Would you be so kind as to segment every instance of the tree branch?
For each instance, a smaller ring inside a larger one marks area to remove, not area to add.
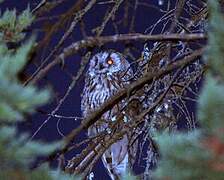
[[[79,133],[83,130],[88,128],[93,124],[108,110],[113,108],[113,106],[126,97],[132,93],[130,92],[136,91],[140,89],[146,84],[150,83],[153,79],[158,79],[167,74],[168,74],[178,68],[188,65],[188,64],[193,62],[204,53],[205,49],[206,48],[202,48],[198,50],[197,50],[190,55],[185,57],[184,58],[173,63],[169,65],[167,65],[167,67],[156,72],[150,73],[139,79],[128,86],[126,88],[122,89],[118,92],[101,106],[101,107],[83,120],[79,127],[78,127],[70,132],[64,139],[65,144],[63,148],[60,150],[54,152],[50,155],[48,157],[45,161],[49,161],[56,158],[58,155],[66,153],[68,151],[70,142],[74,140]]]
[[[50,63],[44,68],[40,70],[38,74],[35,76],[31,82],[33,84],[35,83],[45,76],[49,70],[53,67],[58,64],[66,58],[76,53],[80,50],[84,48],[99,46],[108,43],[113,42],[111,43],[126,41],[137,41],[141,40],[146,41],[189,41],[204,40],[206,39],[206,35],[202,33],[192,34],[169,34],[165,35],[161,34],[157,35],[147,35],[136,33],[132,34],[123,34],[110,36],[92,37],[88,37],[87,39],[79,41],[73,43],[69,46],[65,48],[64,48],[63,52],[59,55]]]

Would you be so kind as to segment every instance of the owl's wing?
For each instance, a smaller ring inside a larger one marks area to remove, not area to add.
[[[91,85],[92,87],[91,80],[91,76],[87,73],[85,76],[85,83],[83,91],[81,95],[81,108],[82,116],[85,118],[88,114],[89,113],[90,113],[91,108],[89,100],[88,95],[90,93],[88,93],[90,90]]]

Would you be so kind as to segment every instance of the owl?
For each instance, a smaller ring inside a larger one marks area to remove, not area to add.
[[[90,60],[89,67],[86,74],[85,83],[82,95],[81,105],[81,109],[84,117],[88,116],[92,112],[98,108],[106,101],[123,87],[130,83],[130,80],[133,75],[132,69],[128,61],[124,57],[123,55],[119,53],[112,50],[104,51],[95,54]],[[121,179],[122,175],[130,168],[130,164],[134,162],[134,159],[136,151],[136,145],[130,152],[129,147],[129,138],[126,134],[123,138],[111,145],[104,153],[101,158],[106,169],[107,169],[108,173],[112,180]],[[109,111],[103,114],[100,120],[99,120],[88,129],[88,136],[90,137],[95,136],[99,133],[106,130],[108,127],[110,122],[115,121],[118,114],[125,105],[125,100],[116,105]],[[132,119],[123,112],[124,116],[124,121],[128,121]]]

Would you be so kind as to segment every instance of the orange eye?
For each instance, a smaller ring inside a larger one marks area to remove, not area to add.
[[[110,65],[112,65],[114,62],[111,58],[107,60],[107,63]]]

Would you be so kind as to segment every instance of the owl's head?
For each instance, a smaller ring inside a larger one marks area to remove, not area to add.
[[[120,53],[112,51],[103,51],[94,55],[90,60],[89,68],[88,73],[92,77],[100,74],[100,75],[104,74],[105,75],[112,75],[126,72],[129,68],[130,70],[130,65],[129,63]]]

